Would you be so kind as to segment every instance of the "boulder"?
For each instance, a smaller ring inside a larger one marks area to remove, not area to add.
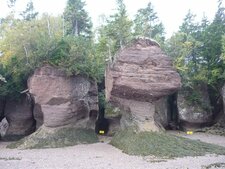
[[[181,80],[179,75],[173,67],[171,58],[165,55],[156,42],[149,39],[136,39],[131,45],[118,52],[112,63],[109,64],[106,71],[106,100],[110,102],[115,106],[119,106],[124,111],[121,119],[121,128],[132,126],[136,126],[141,131],[151,131],[149,130],[157,131],[167,123],[165,115],[167,107],[162,99],[175,92],[181,87]],[[159,106],[165,110],[159,109]],[[154,114],[158,112],[157,116]]]
[[[7,122],[6,118],[3,118],[0,122],[0,138],[5,136],[9,126],[8,120]]]
[[[190,90],[190,91],[184,90],[179,92],[178,95],[177,103],[179,115],[179,119],[181,127],[184,129],[192,129],[204,127],[212,124],[213,120],[213,114],[210,105],[210,101],[206,85],[198,85],[200,86],[196,86],[193,90],[195,91]],[[190,100],[190,96],[193,92],[197,92],[198,99],[197,103]]]
[[[31,134],[35,129],[35,121],[33,117],[33,114],[32,105],[29,100],[28,101],[25,95],[24,95],[18,100],[8,100],[6,101],[5,110],[4,109],[5,116],[9,124],[9,127],[5,135],[5,137],[9,138],[12,137],[23,136]]]
[[[65,72],[49,65],[42,66],[44,67],[36,69],[33,75],[29,78],[28,83],[29,92],[30,92],[34,100],[35,104],[35,109],[34,114],[35,118],[38,122],[38,126],[42,124],[47,127],[56,127],[70,125],[87,128],[94,128],[94,123],[97,115],[98,109],[98,101],[97,84],[93,81],[85,77],[79,75],[75,76],[68,77]]]

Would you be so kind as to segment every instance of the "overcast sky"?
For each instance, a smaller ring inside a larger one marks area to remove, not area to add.
[[[134,16],[138,9],[145,8],[150,1],[153,3],[154,8],[157,13],[159,18],[163,23],[166,30],[167,36],[170,36],[173,32],[177,31],[189,9],[195,14],[197,15],[198,20],[201,20],[202,16],[205,15],[211,20],[212,20],[217,9],[217,0],[128,0],[124,0],[127,8],[128,13],[131,18]],[[116,0],[86,0],[86,4],[87,4],[86,8],[94,23],[94,27],[98,25],[98,21],[99,15],[104,14],[107,16],[115,12]],[[35,9],[40,13],[46,12],[50,14],[57,15],[62,13],[65,7],[67,0],[33,0]],[[0,17],[6,16],[8,12],[6,2],[8,0],[0,0]],[[29,0],[17,0],[16,6],[18,11],[22,11],[25,9],[26,5]]]

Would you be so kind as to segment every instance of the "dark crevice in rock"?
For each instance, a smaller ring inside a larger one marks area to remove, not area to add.
[[[104,134],[104,135],[108,133],[109,129],[109,120],[105,118],[105,79],[103,79],[102,82],[98,83],[98,93],[102,94],[101,95],[100,97],[99,95],[99,104],[98,102],[99,109],[98,116],[97,120],[95,124],[95,132],[98,134]],[[104,133],[101,132],[104,131]]]
[[[173,94],[169,96],[168,95],[167,104],[167,113],[168,121],[168,125],[167,129],[171,129],[174,130],[179,129],[179,118],[178,114],[177,99],[177,92]]]
[[[2,121],[2,120],[5,116],[5,110],[6,102],[6,98],[4,97],[2,98],[0,98],[0,121]]]
[[[105,112],[105,108],[103,107],[99,107],[99,115],[97,120],[95,124],[95,132],[98,134],[104,134],[104,135],[108,133],[109,129],[109,120],[104,117]],[[103,133],[101,132],[104,131]]]

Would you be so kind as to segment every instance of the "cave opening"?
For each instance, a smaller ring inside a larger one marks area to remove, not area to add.
[[[109,120],[105,118],[105,108],[100,106],[99,107],[99,111],[97,121],[95,123],[95,132],[100,135],[106,135],[108,133],[109,129]]]
[[[167,104],[167,111],[168,109],[167,113],[168,127],[167,129],[170,130],[176,130],[180,129],[179,124],[179,116],[178,112],[177,99],[177,95],[179,94],[175,93],[173,94],[169,96],[168,95]]]
[[[105,79],[104,79],[99,83],[98,84],[98,89],[99,103],[98,101],[99,110],[97,119],[95,123],[95,132],[100,135],[107,135],[107,134],[109,130],[109,120],[105,118],[105,103],[106,105],[105,100]]]

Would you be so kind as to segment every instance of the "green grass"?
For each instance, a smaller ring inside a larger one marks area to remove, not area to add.
[[[149,132],[145,132],[135,133],[132,129],[128,129],[126,130],[121,131],[114,136],[111,142],[112,145],[122,150],[126,153],[132,155],[140,155],[142,156],[153,155],[157,157],[173,158],[177,157],[192,156],[199,156],[207,154],[225,154],[225,148],[219,146],[188,139],[171,135],[164,133]]]
[[[15,148],[30,149],[51,148],[56,148],[60,147],[71,146],[79,144],[89,144],[98,142],[98,140],[97,136],[93,130],[87,129],[80,129],[69,127],[68,128],[52,129],[50,129],[42,128],[37,131],[31,135],[20,140],[7,146],[7,148]]]

